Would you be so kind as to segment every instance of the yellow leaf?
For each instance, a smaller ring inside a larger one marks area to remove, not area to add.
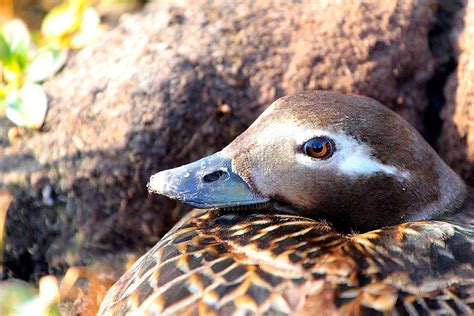
[[[47,15],[42,22],[41,31],[44,37],[48,39],[60,38],[69,35],[74,32],[79,28],[81,21],[82,16],[82,12],[81,8],[76,5],[72,5],[69,3],[64,3],[52,9]]]
[[[83,47],[99,35],[101,31],[100,20],[100,16],[96,10],[93,7],[89,7],[84,10],[83,15],[80,26],[76,33],[72,36],[71,41],[71,48],[81,48]]]
[[[23,80],[23,76],[21,71],[19,67],[12,65],[12,67],[7,68],[6,66],[3,70],[3,76],[9,87],[13,89],[18,89],[21,87]]]
[[[6,86],[0,84],[0,100],[6,98],[7,92],[7,90]]]

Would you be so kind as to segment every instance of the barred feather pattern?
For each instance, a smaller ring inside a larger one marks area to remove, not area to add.
[[[337,232],[325,223],[298,216],[259,211],[251,213],[216,210],[196,210],[183,219],[153,248],[146,254],[113,286],[103,303],[99,315],[308,315],[320,314],[333,315],[385,314],[389,315],[474,314],[473,232],[474,224],[471,214],[456,217],[450,221],[424,221],[408,223],[359,234],[344,235]]]

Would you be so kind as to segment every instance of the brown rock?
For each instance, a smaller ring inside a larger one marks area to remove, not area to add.
[[[446,97],[446,106],[443,110],[442,115],[444,122],[442,133],[438,145],[439,151],[448,164],[452,166],[454,170],[461,174],[471,185],[474,185],[474,0],[468,0],[465,9],[459,13],[457,20],[459,23],[453,32],[453,36],[458,54],[458,63],[457,70],[451,76],[444,90]]]
[[[433,72],[427,36],[436,0],[383,2],[373,0],[353,1],[321,1],[316,4],[280,1],[244,1],[237,5],[233,2],[196,0],[178,4],[161,3],[144,12],[123,17],[118,27],[104,35],[97,43],[79,52],[71,58],[63,72],[45,85],[51,101],[45,129],[14,145],[1,147],[0,185],[18,185],[25,187],[18,196],[17,206],[27,210],[32,201],[21,196],[30,190],[37,211],[44,215],[56,208],[55,227],[61,231],[46,243],[43,239],[35,241],[48,248],[45,259],[53,267],[87,261],[91,250],[110,252],[126,247],[146,247],[156,241],[180,216],[182,209],[173,202],[147,194],[145,186],[151,173],[190,161],[220,149],[246,128],[267,105],[280,96],[306,89],[332,89],[372,96],[398,111],[417,127],[421,127],[421,116],[427,104],[424,85]],[[35,217],[27,219],[16,218],[10,221],[11,230],[8,236],[12,251],[22,251],[28,247],[13,232],[29,230]],[[52,206],[44,206],[51,198],[55,201]],[[36,184],[30,187],[32,173]],[[53,193],[45,185],[52,185]],[[10,258],[21,258],[17,253]]]

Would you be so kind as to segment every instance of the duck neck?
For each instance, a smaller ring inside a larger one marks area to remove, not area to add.
[[[456,209],[446,213],[437,218],[441,220],[451,222],[461,226],[473,227],[474,221],[474,188],[466,185],[466,194],[462,204]]]
[[[438,181],[437,185],[438,199],[435,200],[429,203],[410,219],[412,221],[434,219],[432,220],[441,219],[462,212],[468,208],[469,198],[472,189],[468,188],[464,181],[449,167],[440,159],[441,163],[437,165]],[[436,186],[436,182],[432,185]]]

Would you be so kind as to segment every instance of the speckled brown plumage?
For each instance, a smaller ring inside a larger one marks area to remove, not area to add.
[[[427,221],[407,223],[360,234],[342,235],[324,223],[297,216],[262,212],[249,214],[212,210],[203,210],[190,213],[132,268],[112,289],[102,307],[102,315],[197,315],[263,314],[268,315],[314,315],[316,310],[328,314],[346,314],[387,313],[392,315],[441,313],[446,314],[472,314],[474,310],[473,234],[474,222],[469,214],[455,217],[450,223],[442,221]]]

